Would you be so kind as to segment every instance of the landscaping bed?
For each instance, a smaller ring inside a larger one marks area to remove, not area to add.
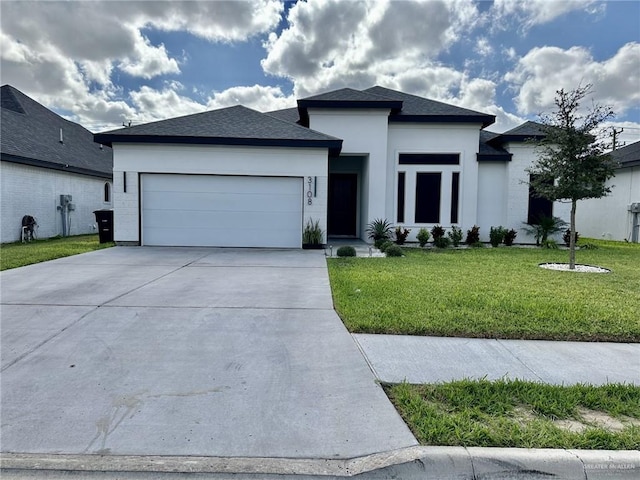
[[[57,237],[49,239],[37,240],[26,243],[11,243],[1,245],[0,252],[0,270],[10,269],[64,257],[92,251],[113,246],[115,243],[108,243],[100,244],[98,234],[82,235],[66,237]]]
[[[522,381],[476,381],[465,380],[437,385],[385,385],[385,391],[420,443],[426,445],[537,448],[632,450],[640,449],[640,387],[615,384],[597,387],[584,385],[568,386],[554,386]]]
[[[567,261],[568,253],[563,250],[509,247],[454,249],[433,249],[405,248],[402,258],[362,258],[328,259],[329,270],[335,307],[350,332],[494,338],[629,342],[640,342],[640,244],[585,240],[598,248],[578,250],[577,263],[604,267],[612,271],[606,274],[572,273],[539,268],[540,263],[562,263]]]

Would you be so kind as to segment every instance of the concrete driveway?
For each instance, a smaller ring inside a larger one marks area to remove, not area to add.
[[[7,271],[1,273],[2,331],[2,452],[24,453],[223,456],[232,457],[348,458],[412,446],[418,444],[385,396],[353,340],[333,310],[326,265],[322,252],[294,250],[118,247]]]

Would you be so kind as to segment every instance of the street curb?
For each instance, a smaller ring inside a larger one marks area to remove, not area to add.
[[[459,447],[422,447],[418,446],[349,459],[313,459],[234,457],[82,455],[4,453],[0,456],[2,478],[26,479],[37,478],[55,479],[62,478],[139,479],[145,478],[178,479],[190,478],[225,479],[278,479],[337,480],[346,478],[375,479],[401,478],[405,480],[442,479],[465,479],[546,478],[599,480],[604,479],[640,479],[640,451],[617,451]]]

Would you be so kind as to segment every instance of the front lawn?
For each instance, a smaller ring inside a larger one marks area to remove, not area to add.
[[[496,338],[636,342],[640,339],[640,244],[586,240],[600,248],[577,251],[577,263],[607,267],[613,271],[607,274],[593,274],[555,271],[539,268],[537,264],[549,262],[567,263],[569,257],[566,250],[509,247],[432,251],[406,248],[404,258],[367,258],[329,259],[328,263],[335,308],[351,332]]]
[[[98,234],[91,235],[82,235],[67,237],[58,237],[50,239],[37,240],[27,243],[16,243],[2,244],[0,248],[0,270],[4,270],[78,254],[113,246],[113,243],[108,243],[100,244]]]
[[[640,387],[628,385],[608,385],[599,387],[582,385],[566,387],[519,381],[500,381],[496,382],[463,380],[449,383],[433,385],[385,385],[386,392],[420,443],[426,445],[537,448],[640,450]]]

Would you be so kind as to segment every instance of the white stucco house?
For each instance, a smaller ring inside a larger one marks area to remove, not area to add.
[[[380,87],[364,90],[342,89],[299,100],[296,108],[264,113],[238,106],[95,134],[95,142],[113,147],[115,239],[120,244],[273,247],[301,247],[303,226],[309,220],[318,221],[329,237],[366,238],[366,225],[378,217],[411,229],[410,241],[421,228],[460,226],[464,231],[478,224],[483,239],[487,239],[491,225],[519,229],[518,241],[532,241],[521,229],[524,222],[542,212],[568,218],[568,206],[542,202],[530,195],[526,170],[534,157],[533,147],[524,141],[540,132],[532,121],[501,135],[483,130],[495,121],[493,116]]]
[[[40,239],[59,235],[71,235],[96,232],[94,210],[112,208],[112,148],[96,144],[93,140],[93,134],[80,125],[66,120],[38,103],[10,85],[5,85],[1,87],[0,222],[0,242],[5,243],[21,240],[22,218],[26,216],[34,217],[38,225],[37,234]]]
[[[584,200],[578,203],[576,214],[576,228],[582,236],[640,243],[640,142],[636,142],[627,146],[612,151],[610,155],[616,164],[615,176],[607,182],[611,189],[611,193],[604,198]]]

